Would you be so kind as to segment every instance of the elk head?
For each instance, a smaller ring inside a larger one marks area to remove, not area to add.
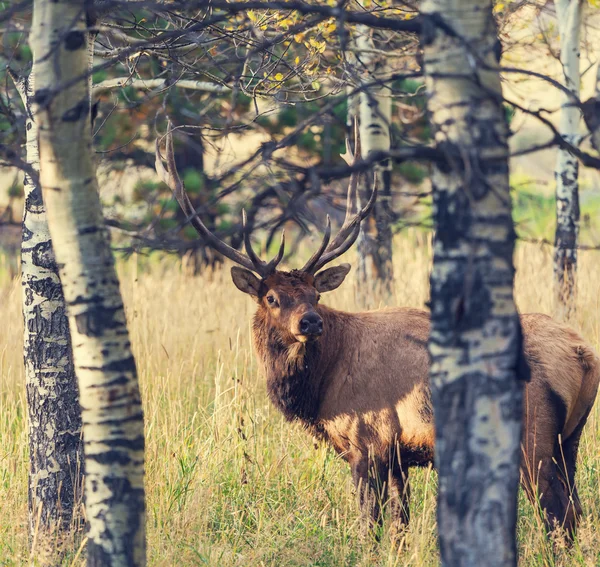
[[[357,206],[358,173],[352,173],[348,189],[345,220],[337,235],[330,242],[331,228],[329,215],[323,240],[319,248],[301,269],[288,272],[276,269],[284,255],[285,237],[283,231],[278,254],[269,262],[262,261],[252,248],[245,211],[242,216],[243,222],[245,255],[216,237],[204,224],[192,206],[175,164],[170,121],[166,138],[166,152],[167,170],[163,166],[158,139],[156,145],[156,171],[170,188],[189,221],[203,239],[217,251],[240,266],[231,267],[232,280],[239,290],[251,296],[258,303],[260,313],[268,322],[270,328],[277,328],[280,336],[285,344],[313,342],[323,333],[323,320],[316,309],[321,293],[333,290],[340,286],[351,268],[348,263],[322,270],[324,266],[339,257],[351,247],[358,237],[361,222],[371,211],[377,195],[376,182],[367,205],[354,213]],[[349,165],[354,165],[360,157],[360,144],[355,127],[356,147],[353,155],[346,140],[346,153],[343,157]]]

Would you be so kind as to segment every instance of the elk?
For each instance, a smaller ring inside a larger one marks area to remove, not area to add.
[[[171,134],[166,135],[166,171],[156,142],[156,170],[172,191],[195,230],[209,245],[238,265],[230,268],[234,285],[258,304],[253,323],[253,342],[265,373],[269,398],[289,421],[299,421],[315,435],[328,442],[349,464],[365,512],[375,526],[382,521],[382,502],[389,502],[395,525],[400,527],[409,521],[409,468],[433,465],[435,433],[429,386],[429,358],[427,348],[431,316],[426,311],[409,308],[394,308],[356,313],[338,311],[320,303],[321,294],[339,288],[351,268],[349,263],[323,269],[350,248],[357,238],[361,221],[369,214],[378,192],[375,183],[368,203],[356,213],[357,174],[352,174],[348,190],[346,219],[332,242],[329,217],[321,246],[301,269],[288,271],[277,269],[284,252],[284,234],[277,255],[268,263],[260,259],[251,246],[249,232],[244,230],[245,255],[223,242],[208,230],[192,207],[176,168]],[[574,480],[579,440],[594,402],[600,377],[600,359],[574,330],[542,314],[521,315],[525,353],[531,376],[525,387],[521,473],[522,483],[530,500],[539,498],[548,532],[561,526],[571,538],[582,510]],[[359,154],[358,142],[353,164]]]

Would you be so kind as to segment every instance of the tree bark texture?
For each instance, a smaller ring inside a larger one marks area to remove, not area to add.
[[[39,565],[55,565],[59,563],[65,547],[84,522],[80,507],[82,503],[83,453],[81,434],[81,417],[76,375],[74,370],[69,329],[65,303],[48,227],[39,183],[26,172],[24,179],[24,208],[21,255],[21,274],[23,294],[24,338],[24,356],[29,433],[30,470],[29,475],[29,517],[30,541],[36,545],[30,552]],[[39,174],[38,130],[32,107],[33,88],[35,73],[35,64],[28,77],[15,82],[26,111],[26,146],[27,162]]]
[[[371,303],[373,296],[372,289],[369,288],[369,283],[370,277],[367,265],[370,244],[368,235],[366,232],[366,220],[360,224],[359,233],[356,243],[357,264],[356,267],[356,298],[357,304],[365,308],[371,307]],[[350,138],[354,130],[354,126],[355,120],[358,120],[359,108],[359,94],[350,94],[354,90],[350,85],[347,89],[347,117],[346,126],[347,134]],[[361,195],[359,189],[357,207],[361,208]]]
[[[556,187],[556,225],[554,259],[555,294],[562,317],[570,317],[575,305],[576,289],[577,254],[580,220],[578,173],[579,164],[577,158],[567,150],[558,147],[555,173]],[[581,16],[583,5],[582,0],[556,0],[556,7],[561,49],[560,58],[564,75],[564,85],[578,101],[580,93],[580,44]],[[559,128],[561,135],[574,146],[578,146],[582,140],[579,131],[581,113],[573,98],[563,94]]]
[[[491,0],[426,0],[421,11],[429,17],[421,35],[429,112],[436,145],[447,160],[434,166],[432,174],[435,236],[433,269],[430,278],[432,323],[429,345],[432,395],[436,426],[435,463],[439,473],[438,530],[442,565],[450,567],[474,566],[516,566],[516,526],[523,388],[518,376],[528,378],[527,367],[522,365],[521,327],[513,298],[513,252],[515,236],[512,220],[508,173],[507,125],[503,113],[501,85],[493,49],[497,39]]]
[[[389,299],[393,293],[392,230],[391,160],[376,164],[374,168],[382,187],[375,205],[373,215],[365,225],[364,243],[365,253],[370,256],[372,264],[371,274],[365,274],[366,279],[370,279],[384,299]],[[390,151],[390,128],[392,108],[391,92],[385,83],[366,87],[359,93],[359,125],[362,155],[365,159],[374,151]],[[364,26],[357,26],[356,49],[356,66],[364,85],[370,84],[376,79],[385,78],[389,73],[385,56],[385,37],[377,38],[373,35],[381,33]]]
[[[49,225],[66,301],[82,410],[86,473],[85,484],[85,501],[88,529],[87,566],[136,566],[145,564],[144,447],[143,416],[135,363],[131,350],[119,285],[99,200],[91,137],[89,85],[85,78],[88,68],[88,59],[85,0],[35,0],[32,39],[37,59],[34,101],[39,131],[40,177]]]

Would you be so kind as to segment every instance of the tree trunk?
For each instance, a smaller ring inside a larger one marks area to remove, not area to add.
[[[35,0],[32,28],[32,44],[37,55],[36,84],[34,99],[39,130],[40,177],[52,239],[66,301],[82,410],[86,473],[85,484],[85,502],[88,527],[87,562],[89,566],[136,566],[145,564],[145,512],[143,479],[144,453],[143,416],[135,363],[131,350],[119,286],[100,203],[92,151],[89,87],[85,77],[88,67],[85,0]]]
[[[435,460],[439,475],[438,530],[442,565],[456,567],[485,565],[489,567],[517,565],[516,526],[522,411],[522,383],[518,378],[528,378],[527,366],[523,364],[520,323],[513,299],[513,252],[515,236],[512,220],[508,173],[507,126],[503,112],[501,87],[494,54],[496,33],[491,0],[425,0],[421,12],[430,16],[422,33],[429,113],[437,147],[447,159],[435,165],[432,173],[435,237],[431,290],[432,327],[429,343],[432,397],[436,426]],[[491,67],[484,71],[482,62]]]
[[[356,243],[356,252],[357,256],[355,297],[358,305],[364,308],[370,308],[374,299],[372,287],[369,283],[371,279],[368,263],[370,241],[370,237],[366,228],[369,219],[367,219],[360,224],[359,233]],[[359,94],[349,94],[354,90],[353,87],[347,86],[347,116],[346,125],[347,135],[351,140],[354,130],[354,126],[355,120],[358,120],[359,106]],[[359,189],[357,207],[361,208],[361,195]]]
[[[372,220],[368,225],[372,229],[365,236],[365,252],[370,255],[372,263],[371,285],[375,285],[382,299],[387,300],[393,295],[392,235],[391,224],[393,219],[391,189],[391,161],[387,161],[376,164],[375,169],[382,187],[374,209]],[[385,83],[364,88],[359,94],[359,119],[361,146],[363,158],[368,158],[372,152],[390,150],[390,128],[392,105],[391,93]],[[372,36],[377,33],[366,26],[357,26],[356,48],[357,68],[361,74],[363,83],[367,84],[386,76],[388,72],[385,57],[376,53],[376,48],[381,48],[384,52],[386,46]]]
[[[83,524],[83,517],[80,510],[82,496],[83,466],[83,450],[81,436],[81,417],[77,384],[73,363],[70,336],[64,298],[54,255],[39,184],[26,172],[24,179],[24,208],[21,255],[24,329],[24,355],[29,431],[30,470],[29,475],[29,519],[30,541],[36,545],[30,552],[39,565],[58,565],[63,553]],[[35,62],[29,77],[15,82],[24,104],[26,115],[26,142],[27,162],[39,173],[38,130],[31,103],[36,67]]]
[[[577,252],[580,218],[578,183],[578,159],[567,150],[558,148],[555,174],[556,186],[556,217],[557,221],[555,237],[554,266],[555,293],[559,309],[563,318],[568,318],[572,313],[575,306],[576,286]],[[582,0],[557,0],[555,3],[560,36],[561,50],[560,58],[564,74],[565,86],[578,100],[580,92],[580,40]],[[575,147],[581,143],[579,127],[581,113],[571,97],[563,93],[559,130],[562,136]]]

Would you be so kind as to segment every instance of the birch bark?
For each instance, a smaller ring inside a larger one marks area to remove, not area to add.
[[[57,565],[66,547],[84,523],[81,511],[83,468],[83,450],[81,438],[81,418],[77,382],[74,370],[66,308],[38,181],[25,172],[24,181],[24,209],[21,252],[21,275],[23,294],[24,340],[24,355],[28,417],[30,465],[29,478],[29,529],[32,546],[31,554],[39,565]],[[39,174],[38,127],[32,108],[33,87],[36,67],[34,63],[28,78],[14,79],[26,112],[26,146],[27,162]]]
[[[439,476],[438,529],[442,566],[480,566],[483,560],[489,567],[517,565],[516,538],[517,497],[519,482],[522,388],[519,377],[528,378],[527,367],[522,364],[521,328],[513,298],[513,251],[515,235],[512,220],[508,176],[507,127],[503,112],[501,87],[494,54],[496,33],[491,0],[424,0],[421,12],[428,17],[421,39],[428,96],[428,108],[437,148],[446,156],[446,162],[435,164],[432,174],[435,236],[433,269],[430,277],[432,322],[429,344],[431,363],[431,384],[436,426],[435,461]]]
[[[371,221],[363,226],[366,227],[359,243],[359,248],[365,256],[369,255],[372,263],[371,274],[365,261],[363,265],[364,274],[360,274],[362,279],[376,285],[378,294],[383,299],[388,300],[393,294],[392,232],[391,160],[375,165],[375,170],[382,185],[374,210]],[[391,93],[384,83],[363,88],[359,95],[359,123],[362,154],[367,159],[372,152],[389,151],[391,142],[390,137],[390,130],[392,107]],[[362,77],[363,84],[370,84],[376,79],[384,79],[388,73],[384,42],[375,40],[374,35],[375,31],[363,25],[357,27],[357,34],[355,42],[357,70]]]
[[[143,475],[144,438],[142,409],[135,363],[131,350],[117,276],[102,214],[92,153],[89,84],[85,78],[88,68],[88,59],[85,0],[35,0],[32,39],[37,59],[34,106],[39,128],[40,177],[48,219],[67,307],[82,410],[86,473],[85,484],[85,502],[88,527],[87,566],[136,566],[145,564],[145,513]]]
[[[554,259],[555,294],[559,310],[564,318],[568,318],[572,313],[575,306],[576,288],[577,253],[580,219],[578,176],[579,160],[567,150],[558,148],[555,173],[556,187],[556,225]],[[560,59],[564,75],[564,85],[578,100],[580,93],[580,37],[583,0],[555,0],[561,48]],[[579,132],[581,113],[570,96],[563,94],[559,128],[561,135],[574,146],[578,146],[582,138]]]

